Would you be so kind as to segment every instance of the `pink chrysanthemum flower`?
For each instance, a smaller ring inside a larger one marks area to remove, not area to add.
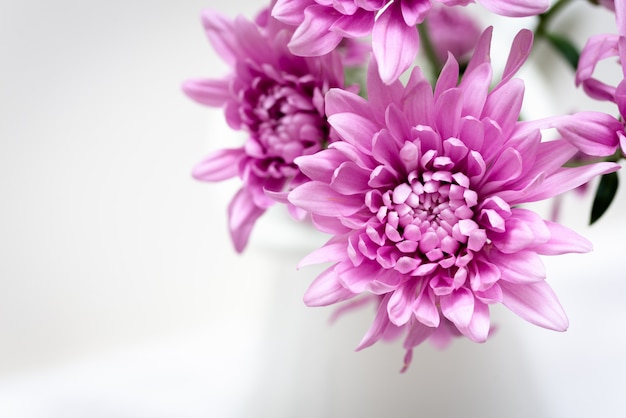
[[[489,61],[490,29],[484,32],[460,84],[458,64],[450,54],[434,90],[417,67],[404,87],[399,81],[387,86],[380,80],[374,60],[368,75],[368,100],[335,88],[327,94],[326,108],[330,124],[341,139],[317,154],[296,159],[296,163],[312,180],[289,193],[289,201],[311,213],[317,228],[333,235],[327,244],[305,258],[301,265],[323,262],[334,263],[314,280],[304,297],[307,306],[332,305],[366,293],[380,296],[380,305],[373,324],[357,348],[365,348],[391,333],[403,331],[408,364],[414,346],[448,327],[479,343],[485,341],[490,329],[489,305],[501,303],[528,322],[561,332],[568,327],[568,320],[552,289],[545,280],[546,272],[539,256],[590,251],[591,243],[565,227],[543,219],[537,214],[519,205],[546,199],[576,187],[598,175],[619,169],[615,163],[600,163],[574,168],[561,167],[578,151],[566,138],[542,143],[541,128],[554,126],[568,137],[584,134],[601,137],[609,133],[600,125],[591,125],[594,131],[577,129],[589,123],[587,113],[540,121],[518,122],[524,89],[523,81],[512,77],[531,51],[532,33],[523,30],[516,37],[501,81],[490,91],[492,69]]]
[[[385,83],[394,82],[413,62],[419,48],[419,36],[416,26],[426,18],[432,6],[432,0],[345,0],[339,1],[317,0],[278,0],[272,10],[273,16],[288,24],[298,26],[290,43],[291,50],[296,54],[304,56],[324,55],[334,49],[344,37],[351,38],[358,38],[371,34],[373,54],[378,63],[380,76]],[[548,9],[551,0],[477,0],[491,12],[506,16],[530,16],[540,14]],[[473,2],[472,0],[438,0],[446,6],[463,6]]]
[[[229,227],[236,251],[243,251],[256,220],[275,202],[267,193],[280,193],[307,180],[294,163],[295,157],[316,153],[328,142],[329,129],[324,110],[324,95],[331,87],[343,87],[343,69],[338,52],[321,57],[306,58],[292,55],[286,46],[293,30],[263,12],[254,24],[241,16],[232,21],[214,12],[208,11],[201,16],[205,30],[214,48],[234,70],[230,75],[221,80],[197,79],[186,81],[182,88],[189,97],[204,105],[224,107],[227,122],[232,129],[243,130],[249,135],[247,142],[239,148],[218,150],[208,156],[192,170],[195,178],[206,181],[219,181],[237,176],[242,179],[243,185],[229,205]],[[289,204],[291,213],[298,217],[297,209]]]
[[[576,74],[576,86],[582,86],[587,95],[595,99],[614,102],[617,106],[622,119],[626,119],[626,2],[620,1],[613,4],[617,27],[617,34],[603,34],[590,37],[584,47],[581,53]],[[600,61],[612,57],[618,57],[622,68],[622,81],[616,86],[612,86],[593,77],[596,66]],[[613,146],[613,153],[619,144],[621,146],[622,152],[626,154],[626,134],[623,126],[619,128]]]
[[[439,63],[443,64],[446,60],[449,52],[460,62],[468,58],[476,44],[481,33],[481,29],[473,18],[463,8],[440,6],[432,8],[426,20],[426,26],[434,52]]]

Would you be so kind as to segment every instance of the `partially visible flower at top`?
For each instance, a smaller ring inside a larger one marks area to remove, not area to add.
[[[360,38],[371,34],[373,54],[378,63],[380,76],[385,83],[392,83],[413,63],[419,48],[419,37],[416,25],[424,21],[432,7],[431,0],[348,0],[338,1],[316,0],[278,0],[272,10],[272,15],[285,23],[298,26],[289,45],[294,54],[305,56],[323,55],[333,50],[343,38]],[[550,0],[478,0],[485,8],[499,15],[519,17],[537,15],[544,12],[549,8]],[[439,0],[438,2],[447,6],[464,6],[474,1],[470,0]]]
[[[587,95],[595,99],[614,102],[617,106],[622,119],[626,119],[626,2],[619,1],[614,3],[617,30],[617,34],[603,34],[590,37],[584,47],[581,53],[576,74],[576,86],[582,86]],[[596,66],[600,61],[612,57],[618,57],[621,65],[623,79],[614,87],[593,77]],[[615,143],[615,148],[619,145],[626,156],[626,136],[623,124],[617,131]]]
[[[439,5],[433,7],[427,17],[425,23],[434,52],[439,63],[443,64],[446,60],[449,52],[460,62],[464,62],[471,53],[478,40],[481,33],[481,29],[473,18],[464,9],[457,7],[450,7]]]
[[[293,29],[271,18],[267,12],[262,12],[254,23],[240,17],[232,21],[212,11],[207,11],[201,16],[206,33],[214,48],[232,68],[232,73],[222,79],[192,79],[183,83],[183,89],[188,96],[202,105],[224,107],[226,120],[231,128],[244,130],[249,137],[242,147],[218,150],[208,156],[192,170],[195,178],[206,181],[219,181],[238,176],[244,183],[229,205],[229,227],[235,248],[239,253],[245,248],[255,221],[276,201],[267,194],[278,195],[307,180],[294,163],[295,158],[320,151],[329,140],[329,127],[325,115],[324,95],[332,87],[343,87],[344,72],[339,52],[311,58],[295,56],[286,48]],[[303,212],[288,204],[291,214],[301,218]]]
[[[334,88],[327,94],[326,109],[331,126],[342,140],[313,155],[296,158],[296,163],[312,180],[293,189],[288,200],[311,213],[315,227],[333,236],[324,246],[305,257],[301,265],[324,262],[333,264],[314,280],[303,298],[308,306],[332,305],[365,294],[379,295],[380,303],[372,325],[357,348],[361,349],[400,331],[404,333],[405,363],[410,363],[413,348],[446,326],[477,342],[485,342],[491,329],[489,305],[501,303],[523,319],[542,327],[564,332],[569,322],[552,288],[545,282],[546,272],[540,256],[590,251],[591,244],[570,229],[546,220],[520,205],[550,198],[579,186],[595,176],[617,170],[619,165],[607,162],[572,168],[562,167],[577,151],[568,138],[542,142],[541,128],[554,127],[566,137],[589,134],[588,141],[611,134],[602,124],[591,124],[589,130],[581,130],[596,114],[584,113],[523,123],[518,120],[523,99],[524,83],[513,77],[531,51],[532,33],[524,29],[515,39],[501,80],[491,91],[492,70],[489,58],[491,31],[484,31],[459,85],[459,63],[450,55],[433,90],[419,68],[414,68],[405,87],[398,81],[388,85],[381,81],[374,59],[368,74],[368,99]]]

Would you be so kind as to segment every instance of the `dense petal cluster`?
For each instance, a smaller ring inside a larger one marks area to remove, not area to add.
[[[358,348],[366,347],[391,334],[405,332],[406,362],[410,361],[412,348],[431,336],[455,331],[479,343],[487,339],[490,329],[489,305],[500,303],[532,324],[561,331],[568,327],[567,317],[548,283],[540,256],[590,251],[590,242],[563,226],[546,220],[519,205],[546,199],[577,187],[597,175],[618,170],[616,163],[600,163],[574,168],[562,167],[578,150],[567,139],[542,142],[541,128],[554,127],[568,135],[596,136],[605,134],[578,129],[588,123],[588,114],[573,115],[554,121],[518,122],[525,85],[513,76],[529,54],[533,34],[522,30],[515,39],[501,80],[491,91],[492,69],[488,58],[492,31],[488,29],[481,37],[460,84],[458,64],[451,54],[433,90],[419,68],[414,68],[406,85],[396,82],[387,85],[379,77],[375,59],[368,74],[368,99],[335,88],[327,94],[326,110],[329,122],[341,139],[314,155],[296,158],[296,163],[311,180],[290,192],[289,201],[310,212],[317,228],[333,235],[326,245],[306,257],[302,264],[332,262],[331,266],[316,278],[305,295],[305,302],[312,306],[330,305],[366,294],[377,295],[379,307],[372,326]]]
[[[261,14],[255,23],[240,17],[233,21],[213,12],[205,12],[202,17],[207,36],[216,50],[234,71],[223,80],[197,79],[186,81],[182,87],[189,97],[204,105],[224,107],[227,122],[232,128],[245,131],[249,137],[242,147],[216,151],[205,158],[194,170],[193,174],[198,179],[206,181],[220,181],[238,175],[244,184],[229,205],[229,226],[236,251],[243,251],[255,222],[274,202],[267,193],[280,193],[307,180],[294,163],[295,157],[316,153],[329,141],[329,128],[324,111],[324,95],[332,87],[343,87],[343,65],[338,52],[319,57],[306,58],[292,55],[287,46],[293,29],[269,17],[268,13]]]
[[[290,43],[291,50],[296,54],[306,56],[322,55],[333,50],[343,38],[358,38],[371,34],[373,53],[379,65],[380,76],[385,83],[394,82],[413,62],[419,48],[419,37],[416,25],[424,21],[433,6],[431,0],[352,0],[338,1],[316,0],[278,0],[271,13],[278,19],[297,28]],[[531,16],[547,11],[550,0],[477,0],[486,8],[492,12],[506,16]],[[439,0],[444,6],[465,6],[473,0]]]

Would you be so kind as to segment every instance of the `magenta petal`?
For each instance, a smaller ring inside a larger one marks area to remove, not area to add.
[[[491,61],[490,57],[490,53],[491,41],[493,31],[493,27],[489,25],[483,32],[480,36],[475,48],[472,56],[468,64],[466,69],[466,73],[469,73],[482,64],[487,63]]]
[[[424,286],[424,287],[416,299],[413,310],[417,319],[423,324],[429,327],[437,327],[440,323],[440,317],[435,298],[429,286]]]
[[[295,188],[289,195],[289,201],[293,204],[308,211],[314,212],[319,215],[326,216],[347,216],[356,213],[364,204],[363,198],[356,196],[345,196],[333,190],[329,185],[316,181],[311,181]]]
[[[317,277],[311,284],[305,294],[303,299],[305,304],[310,307],[317,306],[325,306],[347,300],[357,295],[351,292],[341,285],[333,266],[327,269],[319,275]]]
[[[369,12],[362,9],[357,9],[356,13],[349,15],[345,15],[337,19],[331,26],[329,30],[346,37],[353,38],[357,38],[366,36],[370,34],[372,30],[374,22],[374,13]]]
[[[334,149],[325,149],[327,150],[322,150],[312,155],[302,156],[295,159],[295,162],[302,173],[309,177],[312,180],[316,180],[329,183],[331,180],[337,167],[346,160],[346,157],[341,153]]]
[[[585,238],[568,228],[559,224],[549,221],[544,221],[551,234],[549,241],[533,248],[533,250],[540,254],[547,255],[557,255],[571,253],[585,253],[592,250],[592,244]]]
[[[474,342],[482,343],[486,341],[489,335],[490,327],[490,314],[488,305],[476,300],[474,302],[474,310],[470,322],[466,327],[458,327],[459,331]]]
[[[464,328],[468,326],[471,320],[474,310],[475,300],[471,291],[465,287],[461,287],[453,292],[452,294],[443,296],[440,299],[440,304],[443,315],[460,328]]]
[[[306,8],[304,12],[304,20],[298,27],[294,33],[288,46],[294,55],[307,56],[320,56],[330,52],[337,46],[342,39],[342,35],[330,30],[330,28],[341,15],[325,6],[315,5]]]
[[[253,204],[252,197],[247,189],[241,188],[231,201],[228,208],[229,224],[229,228],[234,245],[237,252],[242,252],[246,246],[251,232],[257,219],[266,211]]]
[[[499,15],[513,17],[519,17],[536,16],[546,11],[550,5],[550,0],[479,0],[480,5],[481,4],[490,11]]]
[[[416,56],[419,46],[419,37],[416,27],[412,26],[407,26],[403,20],[400,8],[400,2],[393,2],[378,18],[375,22],[372,33],[372,47],[374,56],[379,66],[379,73],[382,80],[388,84],[396,81],[403,72],[410,67]]]
[[[337,113],[327,118],[328,122],[336,131],[341,138],[348,143],[353,145],[358,149],[370,154],[372,136],[380,129],[373,121],[363,116],[351,113]]]
[[[363,193],[369,190],[368,182],[369,178],[369,173],[352,162],[343,162],[335,171],[330,184],[333,189],[342,194],[349,195]]]
[[[519,194],[521,198],[517,201],[510,201],[511,205],[523,202],[530,202],[537,201],[549,198],[573,189],[600,175],[616,171],[621,167],[617,164],[606,162],[603,162],[585,166],[570,168],[563,168],[558,170],[539,184],[534,187],[525,195]]]
[[[229,83],[225,80],[194,79],[185,81],[182,86],[184,93],[193,100],[203,105],[216,107],[223,106],[231,97],[229,89]]]
[[[522,80],[518,79],[513,79],[504,84],[500,84],[498,89],[494,90],[489,96],[485,105],[482,117],[488,117],[497,122],[502,130],[502,134],[507,138],[512,133],[518,120],[522,104],[524,92],[524,84]]]
[[[304,19],[304,15],[303,11],[310,5],[315,3],[311,0],[277,0],[271,11],[271,15],[278,20],[289,25],[296,26],[302,23]]]
[[[546,275],[545,268],[541,259],[535,252],[526,250],[511,254],[505,254],[495,250],[489,252],[489,261],[499,267],[501,274],[501,279],[498,283],[505,281],[517,284],[524,284],[537,282],[545,280]]]
[[[216,151],[206,157],[192,169],[192,173],[193,177],[199,180],[212,182],[225,180],[237,176],[240,160],[245,157],[245,152],[242,147],[237,149],[224,149]]]
[[[570,116],[565,116],[556,120],[554,124],[561,135],[568,141],[581,150],[585,154],[597,156],[605,156],[612,155],[618,147],[618,140],[616,132],[623,129],[623,125],[615,118],[607,114],[599,112],[581,112]]]
[[[503,298],[502,303],[513,312],[530,323],[549,329],[557,331],[564,331],[568,328],[569,324],[567,317],[552,288],[544,281],[522,285],[518,285],[501,281],[499,283],[502,290]]]
[[[524,29],[519,32],[514,39],[504,70],[501,83],[505,83],[514,76],[514,75],[521,67],[528,57],[532,49],[533,41],[533,35],[532,31]]]
[[[387,304],[391,295],[392,294],[388,294],[381,301],[374,320],[371,326],[355,350],[359,351],[370,346],[382,338],[385,332],[391,323],[387,313]]]
[[[622,117],[626,117],[626,78],[620,82],[617,87],[614,94],[614,98],[619,110]],[[620,129],[620,132],[623,132],[623,129]]]
[[[307,255],[298,263],[297,268],[300,268],[308,265],[342,261],[345,257],[345,252],[347,245],[346,240],[332,241],[332,240],[323,246],[315,250]]]
[[[403,348],[410,350],[412,348],[417,346],[423,342],[430,337],[437,328],[427,326],[419,322],[415,321],[408,326],[409,330],[405,339],[403,343]]]
[[[403,19],[406,25],[413,27],[422,22],[427,14],[431,9],[431,0],[413,0],[409,1],[405,0],[400,2]]]
[[[391,322],[397,326],[401,326],[407,323],[413,314],[412,309],[414,286],[408,286],[401,286],[392,292],[387,307],[387,311]]]

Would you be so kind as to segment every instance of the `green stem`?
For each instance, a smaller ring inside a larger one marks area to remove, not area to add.
[[[538,16],[539,20],[538,25],[534,31],[536,36],[541,36],[545,35],[547,26],[550,21],[567,5],[573,1],[571,0],[558,0],[549,10],[542,14]]]
[[[426,22],[417,25],[420,37],[420,41],[421,45],[420,49],[424,52],[426,58],[430,65],[431,74],[432,80],[437,80],[437,79],[442,68],[442,65],[437,56],[434,49],[427,26]]]

